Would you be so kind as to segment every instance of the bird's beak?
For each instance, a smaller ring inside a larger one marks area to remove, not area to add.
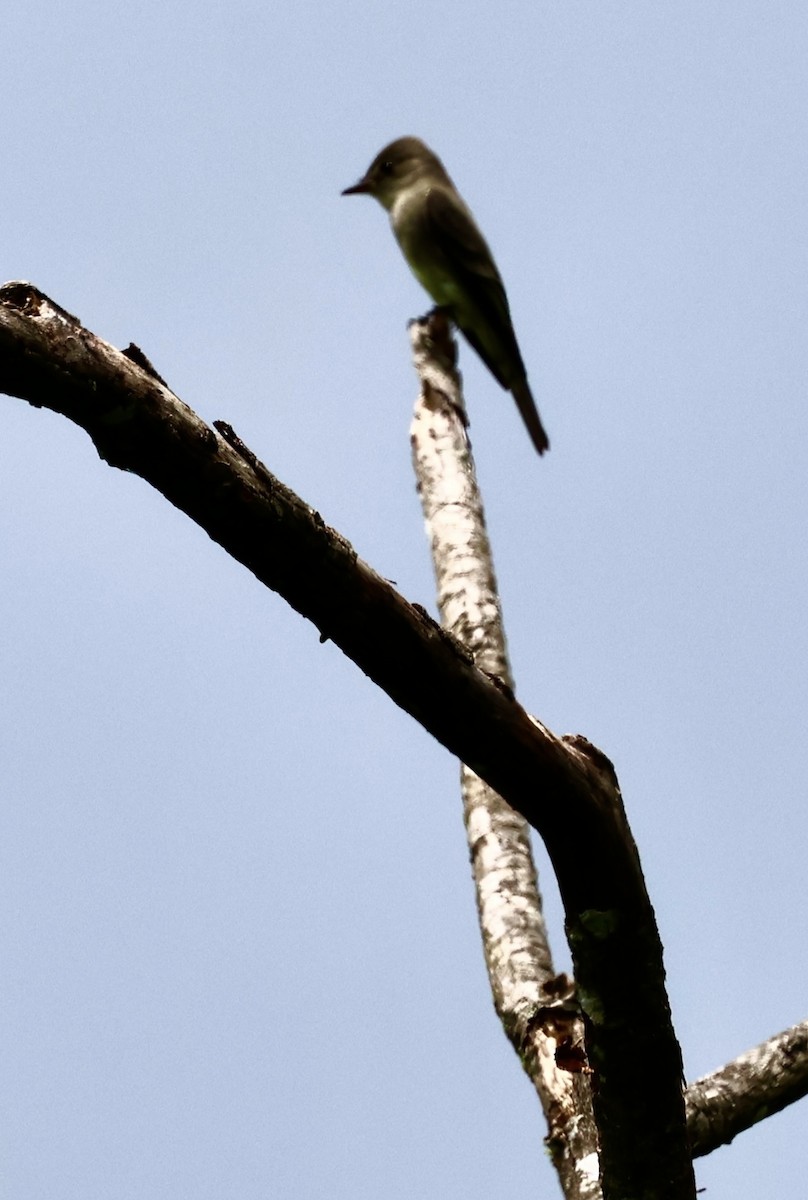
[[[371,192],[371,185],[367,177],[363,177],[358,182],[342,191],[340,195],[367,194]]]

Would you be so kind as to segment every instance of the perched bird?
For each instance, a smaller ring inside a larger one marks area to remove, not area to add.
[[[403,137],[386,146],[374,159],[363,178],[344,190],[342,195],[367,194],[376,198],[389,213],[392,228],[401,250],[415,276],[440,307],[445,310],[503,388],[512,393],[534,445],[540,455],[550,447],[528,384],[525,367],[515,336],[505,289],[488,245],[439,158],[419,138]]]

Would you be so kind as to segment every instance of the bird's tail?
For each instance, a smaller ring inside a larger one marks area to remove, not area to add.
[[[541,456],[549,447],[549,440],[543,426],[526,378],[513,385],[511,390],[522,418],[537,451]]]

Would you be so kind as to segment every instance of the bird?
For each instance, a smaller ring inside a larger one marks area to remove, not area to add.
[[[342,195],[370,194],[389,212],[392,229],[404,257],[419,282],[456,325],[502,387],[511,393],[536,450],[541,456],[550,446],[527,380],[527,373],[513,327],[506,291],[489,246],[440,159],[422,140],[408,135],[394,140],[377,154],[362,178],[342,191]]]

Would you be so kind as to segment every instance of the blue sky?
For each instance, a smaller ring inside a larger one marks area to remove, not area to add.
[[[16,6],[6,16],[3,279],[29,278],[109,342],[140,345],[175,391],[207,420],[221,418],[409,598],[434,610],[431,570],[409,464],[408,429],[416,389],[404,326],[429,304],[401,261],[379,206],[338,196],[388,139],[414,132],[442,156],[496,251],[552,452],[538,461],[511,402],[464,346],[460,358],[521,702],[557,732],[582,732],[614,759],[666,947],[671,1003],[690,1079],[806,1016],[805,816],[807,363],[808,12],[795,3],[372,5],[78,3]],[[315,632],[140,480],[106,468],[83,433],[58,417],[5,398],[0,460],[2,795],[3,1193],[18,1200],[442,1197],[555,1194],[538,1106],[494,1017],[482,965],[453,761]],[[696,1165],[710,1200],[788,1194],[808,1169],[804,1102]],[[544,876],[557,964],[567,962],[553,882]]]

